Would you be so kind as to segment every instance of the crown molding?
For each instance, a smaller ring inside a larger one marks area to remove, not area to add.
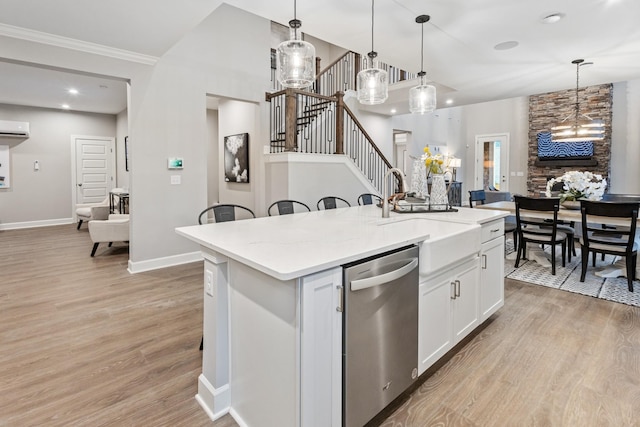
[[[149,65],[155,65],[159,58],[154,56],[146,55],[116,48],[51,34],[0,23],[0,36],[4,36],[34,42],[64,48],[117,59]]]

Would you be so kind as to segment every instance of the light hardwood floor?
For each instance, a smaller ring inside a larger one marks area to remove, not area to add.
[[[201,364],[200,342],[202,315],[202,263],[196,263],[133,275],[126,272],[128,252],[121,243],[110,249],[101,246],[95,258],[90,258],[91,243],[85,226],[79,232],[71,225],[0,232],[0,426],[195,426],[214,425],[194,400]],[[640,426],[640,309],[534,285],[507,280],[505,307],[445,364],[433,374],[382,425],[386,427],[459,426]],[[215,423],[215,427],[237,426],[228,415]]]

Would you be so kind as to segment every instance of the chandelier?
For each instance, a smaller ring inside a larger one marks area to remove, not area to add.
[[[294,0],[294,19],[289,21],[290,31],[290,40],[283,42],[278,46],[276,54],[277,62],[277,78],[280,84],[286,88],[305,88],[311,86],[315,79],[315,49],[313,45],[298,38],[298,30],[301,26],[301,21],[296,18],[296,1]]]
[[[429,21],[430,17],[429,15],[421,15],[415,18],[415,22],[421,24],[422,30],[421,53],[421,71],[417,74],[420,78],[420,85],[410,88],[409,97],[410,112],[413,113],[422,114],[434,111],[436,107],[436,88],[432,85],[427,85],[424,81],[426,73],[424,70],[424,23]]]
[[[603,140],[605,131],[604,122],[601,120],[595,120],[585,114],[580,114],[580,108],[578,92],[579,88],[579,70],[581,65],[585,65],[583,59],[577,59],[572,61],[576,66],[575,112],[562,120],[560,124],[551,128],[552,140],[556,142],[579,142]]]
[[[374,59],[377,55],[373,47],[374,19],[374,0],[372,0],[372,31],[371,40],[372,50],[368,54],[370,61],[370,68],[365,69],[360,71],[357,76],[357,98],[360,103],[370,105],[380,104],[386,101],[388,97],[388,73],[384,70],[374,67]]]

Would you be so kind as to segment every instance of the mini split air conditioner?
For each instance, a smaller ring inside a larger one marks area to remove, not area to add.
[[[29,122],[10,121],[0,120],[0,137],[6,137],[29,138]]]

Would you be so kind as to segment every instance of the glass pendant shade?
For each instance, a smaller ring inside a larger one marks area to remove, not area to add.
[[[432,85],[428,85],[421,81],[420,85],[411,88],[409,94],[409,104],[410,112],[416,114],[425,114],[434,111],[436,107],[436,88]]]
[[[368,105],[372,105],[384,103],[388,97],[388,73],[384,70],[376,68],[373,67],[360,71],[357,76],[357,98],[360,103]]]
[[[305,88],[311,86],[315,79],[315,71],[316,63],[314,46],[307,42],[297,39],[296,31],[292,28],[292,39],[281,43],[278,47],[276,52],[277,64],[277,78],[281,85],[286,88]]]
[[[411,113],[416,114],[423,114],[431,112],[436,109],[436,90],[435,86],[426,84],[424,81],[426,73],[424,70],[424,23],[430,20],[430,15],[420,15],[415,20],[415,22],[421,24],[421,31],[422,35],[421,42],[421,71],[417,74],[420,78],[420,85],[411,88],[409,94],[409,108]]]
[[[356,83],[357,99],[361,104],[372,105],[384,103],[388,97],[388,75],[387,71],[376,67],[374,63],[374,59],[377,55],[373,47],[374,25],[374,0],[372,0],[371,17],[371,50],[368,54],[370,62],[370,67],[360,71],[357,75]]]

